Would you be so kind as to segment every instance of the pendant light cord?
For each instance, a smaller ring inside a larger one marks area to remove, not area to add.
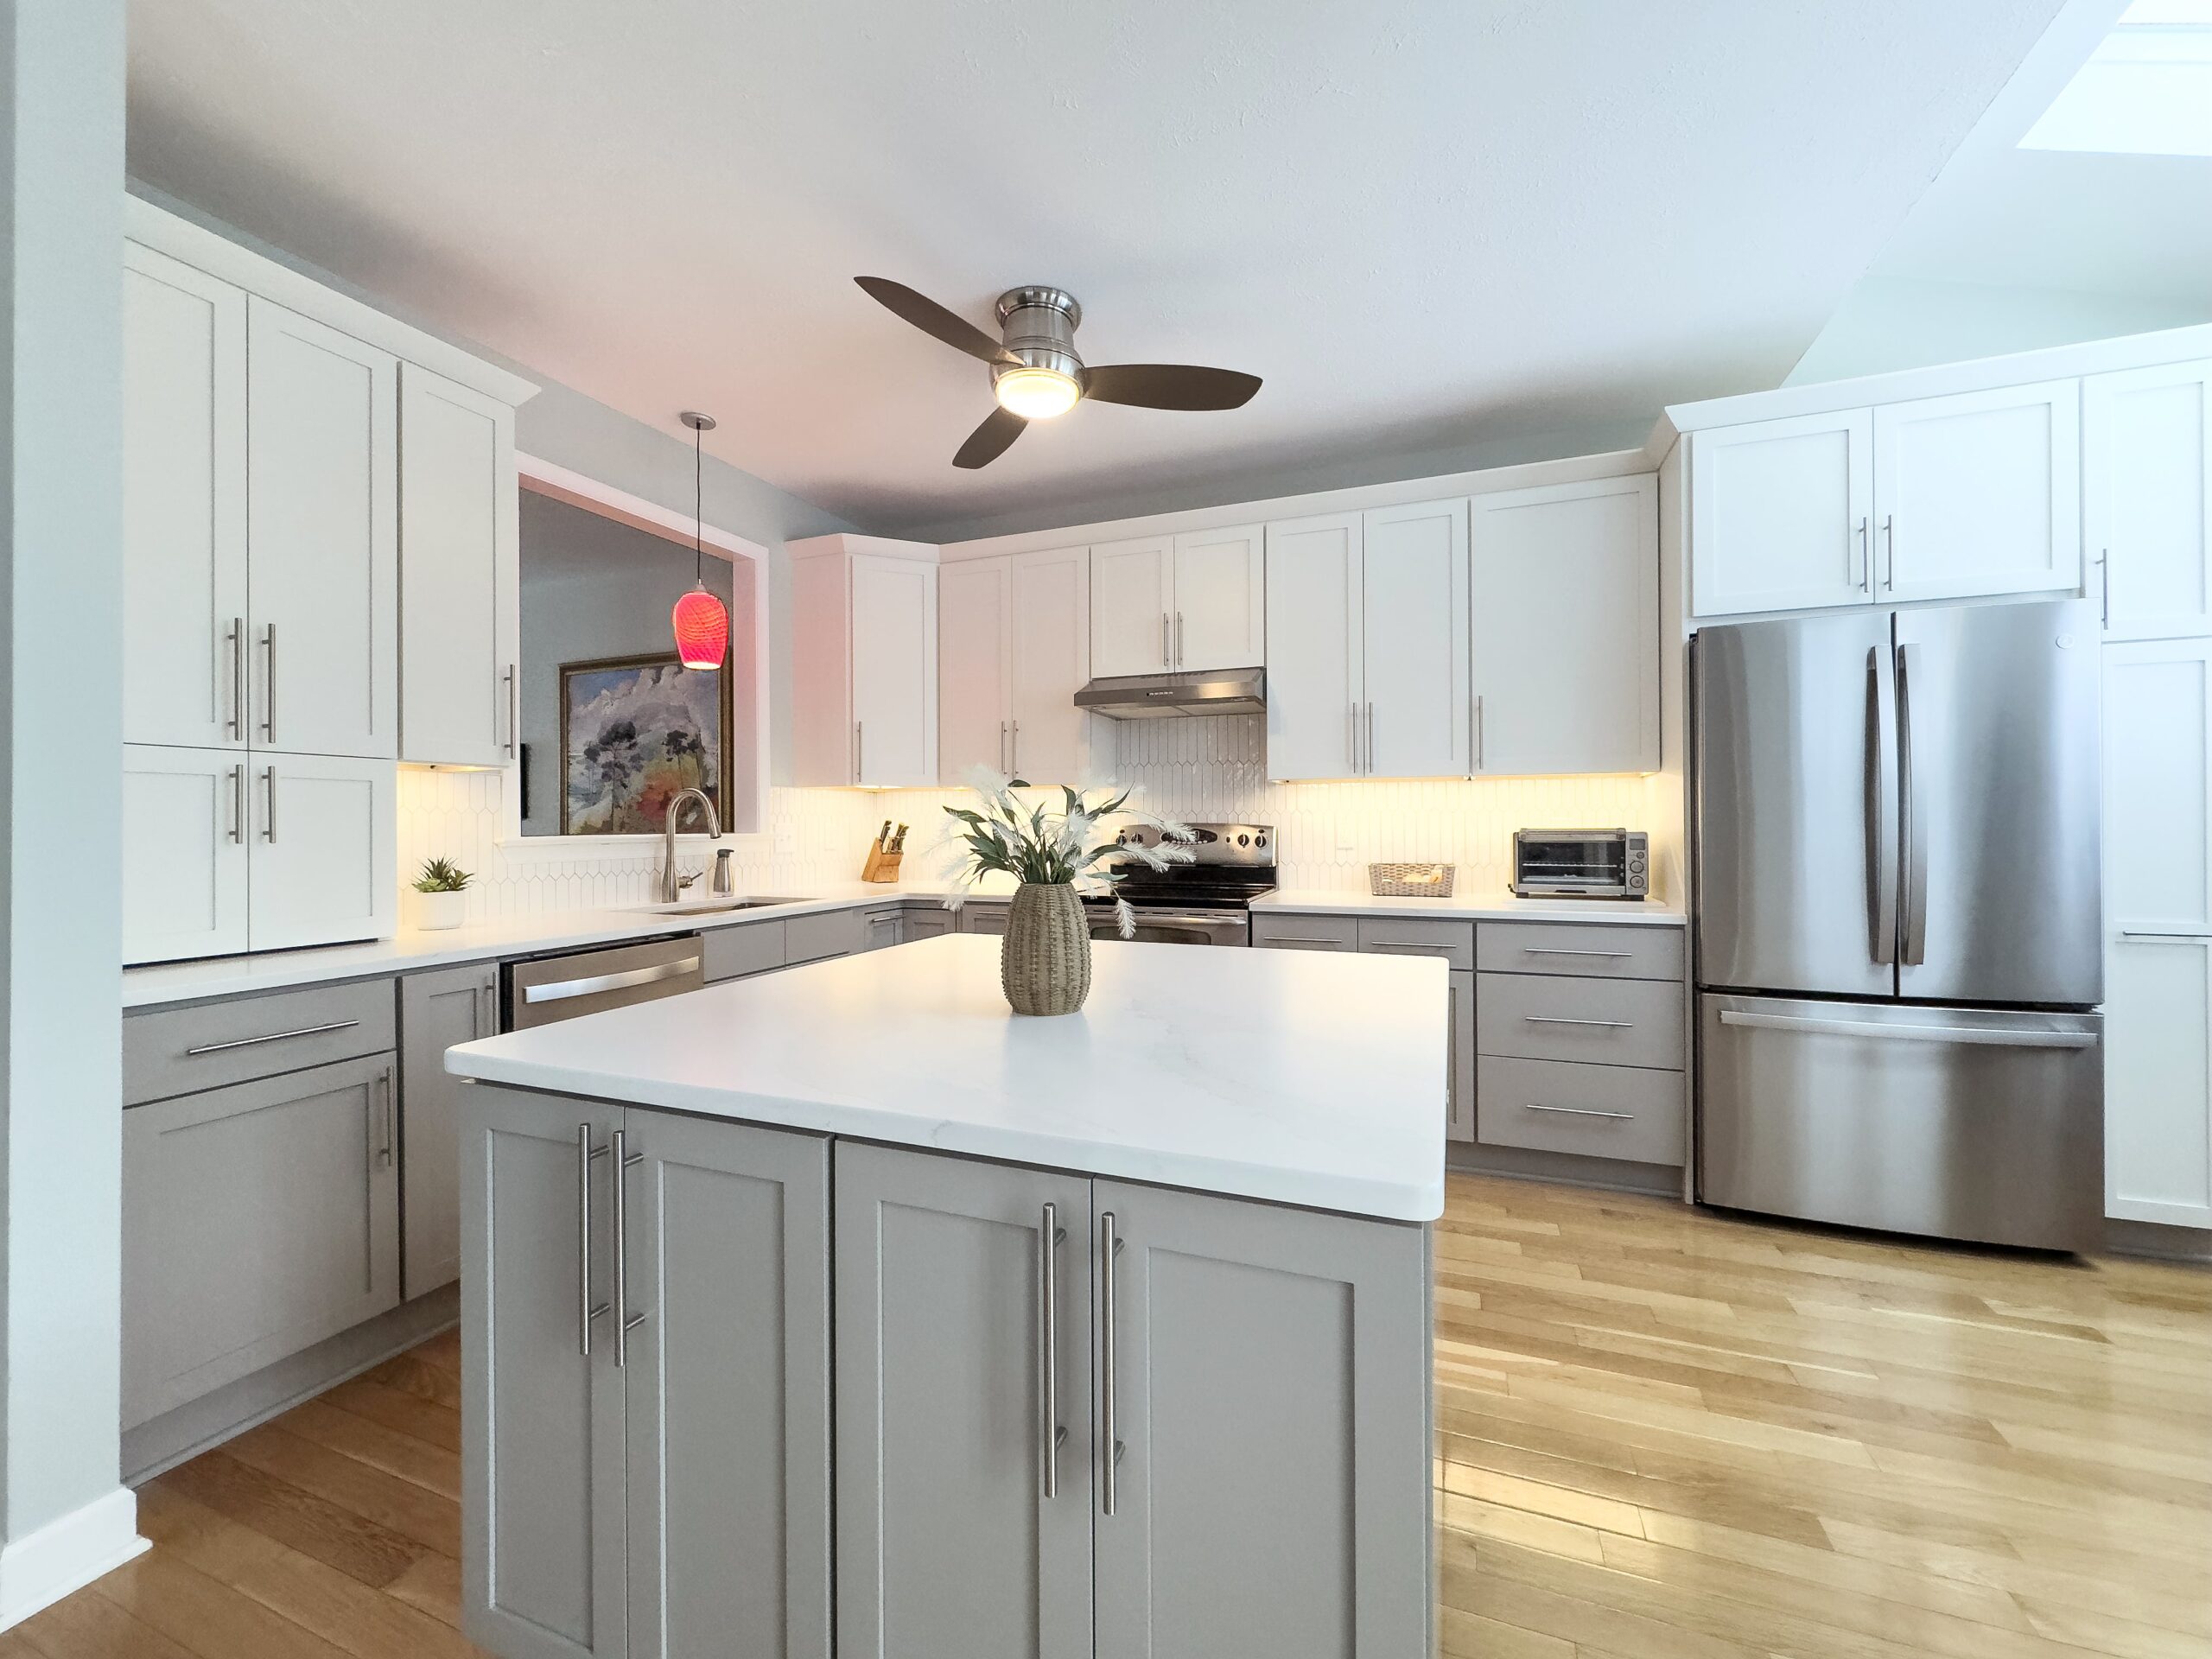
[[[703,429],[695,425],[695,582],[703,586],[702,454]]]

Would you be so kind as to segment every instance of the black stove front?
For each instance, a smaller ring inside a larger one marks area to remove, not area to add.
[[[1156,870],[1133,858],[1121,862],[1117,890],[1135,913],[1139,941],[1241,946],[1249,943],[1248,906],[1252,899],[1277,887],[1273,826],[1243,823],[1192,824],[1197,838],[1187,845],[1194,859]],[[1109,940],[1121,938],[1111,899],[1085,900],[1093,938]],[[1135,826],[1121,833],[1122,844],[1151,848],[1162,842],[1161,833],[1149,826]]]

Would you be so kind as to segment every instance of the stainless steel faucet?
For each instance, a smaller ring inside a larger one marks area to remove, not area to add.
[[[720,831],[717,814],[711,799],[698,788],[685,788],[670,799],[664,818],[664,845],[663,869],[661,874],[661,902],[672,905],[678,900],[682,887],[690,884],[688,880],[679,880],[676,866],[676,840],[678,821],[686,804],[695,800],[706,815],[706,833],[710,840],[719,838]]]

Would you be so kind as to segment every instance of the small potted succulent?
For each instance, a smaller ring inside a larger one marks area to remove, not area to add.
[[[473,877],[445,858],[434,858],[426,861],[411,886],[416,895],[416,927],[423,930],[442,930],[460,927],[466,918],[466,890]]]
[[[1058,1015],[1080,1008],[1090,987],[1090,938],[1082,897],[1111,894],[1122,862],[1133,861],[1157,868],[1191,861],[1192,830],[1128,806],[1129,791],[1061,790],[1058,810],[1041,800],[1028,807],[1013,792],[1029,785],[984,769],[970,781],[982,810],[950,805],[944,809],[957,823],[949,841],[959,854],[954,879],[967,887],[995,872],[1012,875],[1018,883],[1001,946],[1001,986],[1011,1007],[1020,1015]],[[1121,844],[1108,821],[1153,824],[1165,838],[1154,848]],[[1116,920],[1123,938],[1134,934],[1135,919],[1127,903],[1116,896]]]

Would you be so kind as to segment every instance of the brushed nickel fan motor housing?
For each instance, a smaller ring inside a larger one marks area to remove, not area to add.
[[[1082,316],[1079,302],[1065,290],[1047,285],[1027,285],[1006,290],[995,303],[1005,346],[1027,366],[1052,370],[1083,384],[1084,365],[1072,340]],[[1003,370],[994,369],[994,385]]]

